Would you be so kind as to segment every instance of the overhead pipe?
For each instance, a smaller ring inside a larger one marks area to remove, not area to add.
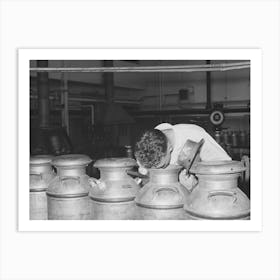
[[[107,101],[104,99],[96,99],[92,98],[74,97],[69,97],[68,100],[69,101],[85,102],[100,103],[104,103]],[[114,99],[113,101],[114,103],[125,104],[133,104],[137,105],[140,104],[140,101],[135,100],[126,100]],[[32,99],[36,99],[39,98],[35,95],[31,95],[30,98]],[[53,96],[50,96],[49,98],[50,100],[54,100],[57,99]],[[63,96],[62,94],[61,96]]]
[[[30,71],[45,72],[106,72],[104,73],[111,72],[187,72],[210,71],[225,71],[243,69],[250,68],[250,62],[245,62],[227,63],[217,64],[197,65],[161,66],[142,66],[134,67],[136,66],[126,67],[113,67],[109,65],[109,60],[106,61],[108,67],[49,67],[51,68],[45,67],[34,67],[30,68]]]
[[[85,102],[102,103],[106,103],[107,101],[108,100],[102,99],[85,98],[81,97],[82,98],[76,97],[70,97],[69,100],[72,101]],[[140,104],[140,101],[128,100],[113,99],[112,101],[115,103],[124,104],[136,104],[134,105]]]
[[[206,109],[200,108],[202,109],[190,109],[176,110],[172,110],[152,111],[130,111],[130,114],[134,116],[138,116],[149,115],[153,116],[170,115],[185,115],[202,114],[209,115],[207,114],[211,113],[211,109]],[[242,108],[227,108],[223,109],[223,112],[226,113],[245,113],[250,112],[250,108],[246,107]]]

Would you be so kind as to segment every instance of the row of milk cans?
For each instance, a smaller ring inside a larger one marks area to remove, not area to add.
[[[89,177],[86,173],[86,167],[92,161],[87,155],[72,154],[54,157],[43,155],[30,157],[30,220],[37,220],[152,220],[163,219],[167,220],[198,219],[250,219],[250,203],[248,197],[237,187],[238,177],[245,167],[239,162],[234,161],[226,162],[198,163],[190,169],[198,178],[198,185],[192,190],[187,189],[179,183],[179,174],[181,167],[176,165],[171,165],[164,169],[150,169],[149,174],[149,180],[144,186],[140,179],[131,177],[128,172],[137,166],[136,161],[131,158],[107,158],[97,160],[94,165],[100,172],[100,179]]]

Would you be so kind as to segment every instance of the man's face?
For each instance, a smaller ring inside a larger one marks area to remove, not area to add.
[[[169,141],[168,140],[167,152],[166,154],[162,159],[160,163],[157,167],[158,168],[166,168],[170,163],[171,158],[171,154],[173,149]]]

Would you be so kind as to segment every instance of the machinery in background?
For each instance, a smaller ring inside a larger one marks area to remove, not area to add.
[[[51,123],[50,112],[51,114],[50,105],[50,96],[49,81],[49,77],[48,73],[37,73],[37,84],[38,106],[38,123],[34,129],[31,124],[30,137],[30,151],[31,155],[38,155],[47,154],[54,155],[69,154],[72,150],[72,146],[69,138],[67,133],[64,128],[54,126]],[[48,67],[48,60],[38,60],[36,64],[40,67]]]
[[[239,178],[239,187],[245,192],[248,197],[250,197],[250,133],[244,130],[239,131],[235,130],[228,130],[227,128],[223,128],[222,125],[224,123],[225,117],[222,109],[222,105],[217,104],[214,109],[210,115],[210,121],[214,128],[214,138],[224,149],[231,157],[234,160],[242,162],[245,169],[244,174],[240,180]]]
[[[73,148],[69,137],[67,134],[65,129],[60,127],[46,127],[42,128],[40,127],[38,128],[31,128],[30,133],[30,149],[31,155],[45,155],[43,154],[57,155],[68,154],[72,152]]]
[[[210,121],[214,127],[215,132],[214,133],[216,134],[214,134],[216,142],[220,144],[220,145],[222,144],[221,133],[222,129],[221,125],[223,124],[225,118],[224,115],[223,111],[221,109],[223,108],[216,107],[211,113],[209,117]]]
[[[225,116],[223,112],[223,108],[222,104],[215,104],[214,108],[209,117],[211,123],[213,127],[214,131],[213,135],[216,142],[220,144],[234,160],[241,160],[244,155],[251,157],[250,156],[250,133],[245,130],[231,130],[227,128],[221,127],[225,120]]]

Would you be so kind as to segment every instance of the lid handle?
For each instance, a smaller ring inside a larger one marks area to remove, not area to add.
[[[229,191],[223,190],[219,191],[213,191],[209,192],[208,196],[208,200],[212,199],[213,197],[220,196],[228,196],[233,198],[232,203],[235,203],[237,200],[236,192]]]

